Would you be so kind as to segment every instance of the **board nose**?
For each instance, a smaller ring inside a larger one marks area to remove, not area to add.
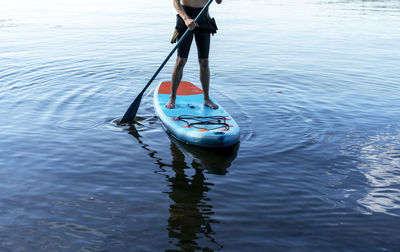
[[[203,94],[203,92],[200,88],[189,82],[185,81],[181,81],[178,88],[177,93],[177,95],[192,95]],[[161,83],[161,84],[158,91],[159,94],[171,94],[172,82],[170,81],[165,81]]]

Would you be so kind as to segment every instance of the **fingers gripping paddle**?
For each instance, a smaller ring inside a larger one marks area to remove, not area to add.
[[[160,66],[152,77],[143,89],[132,103],[121,120],[120,122],[121,124],[133,122],[137,113],[143,95],[146,90],[150,85],[152,82],[168,61],[172,55],[191,31],[190,29],[187,29],[175,46],[164,61]],[[211,3],[212,3],[213,0],[209,0],[195,19],[194,21],[197,22]]]

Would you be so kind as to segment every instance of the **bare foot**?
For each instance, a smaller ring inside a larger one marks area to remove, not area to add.
[[[175,107],[175,98],[174,100],[171,96],[168,102],[168,103],[164,106],[169,109],[174,109]]]
[[[213,109],[218,109],[219,106],[214,103],[210,100],[208,99],[209,100],[204,100],[204,105],[209,107]]]

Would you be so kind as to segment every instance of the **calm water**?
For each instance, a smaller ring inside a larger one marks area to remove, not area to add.
[[[154,115],[151,90],[143,97],[136,124],[130,127],[115,125],[172,48],[169,42],[175,20],[172,1],[84,0],[0,1],[0,251],[214,251],[399,251],[400,247],[400,31],[400,2],[396,0],[368,1],[314,0],[250,1],[226,0],[220,5],[213,3],[210,10],[221,29],[212,39],[211,65],[212,75],[211,93],[238,122],[242,130],[241,143],[231,149],[216,152],[177,143],[169,138]],[[185,71],[185,79],[199,83],[195,46]],[[171,59],[150,89],[162,80],[169,79],[173,63]]]

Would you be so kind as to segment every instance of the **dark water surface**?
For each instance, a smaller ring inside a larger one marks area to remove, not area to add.
[[[0,1],[0,251],[214,251],[400,251],[400,31],[400,1],[323,1],[315,0],[251,1],[225,0],[222,5],[212,4],[211,11],[221,29],[212,39],[211,65],[212,75],[211,93],[238,122],[242,130],[241,143],[228,150],[216,152],[182,144],[170,139],[154,115],[151,90],[144,95],[138,115],[140,120],[130,128],[116,125],[134,97],[138,94],[172,48],[169,43],[175,14],[171,1],[42,0],[36,1]],[[185,71],[185,79],[199,83],[195,46]],[[158,82],[170,78],[173,60],[166,65],[150,89]]]

